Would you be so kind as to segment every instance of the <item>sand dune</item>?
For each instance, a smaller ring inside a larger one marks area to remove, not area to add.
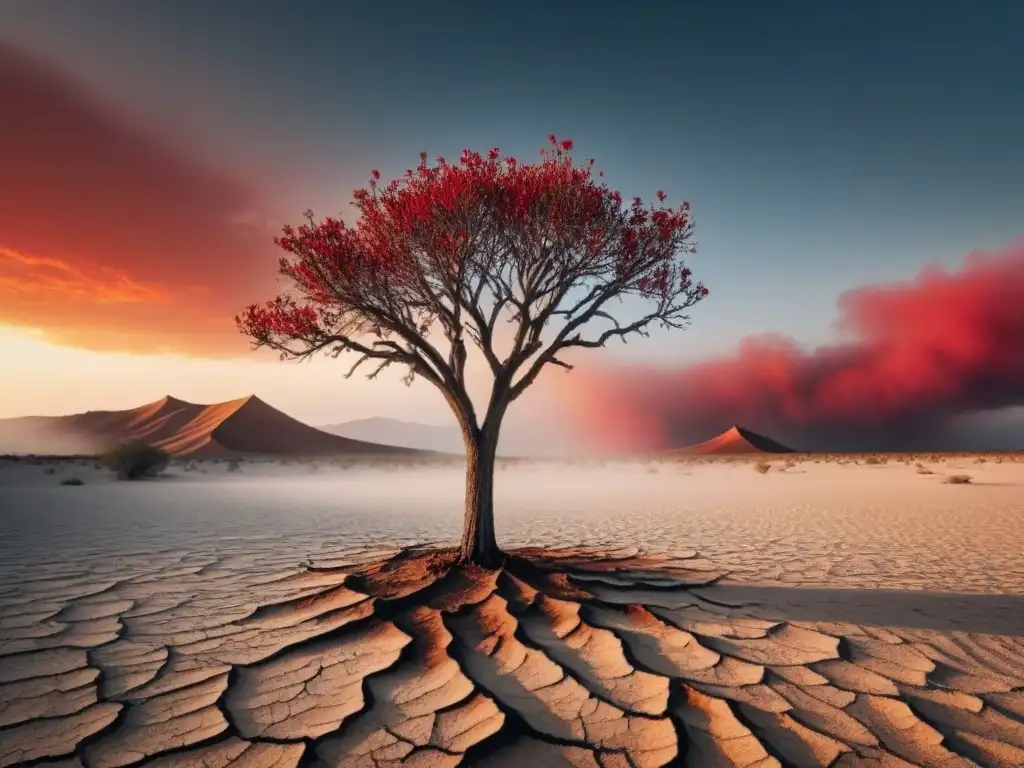
[[[698,444],[668,451],[669,453],[684,454],[714,454],[791,453],[792,449],[786,447],[769,438],[734,424],[730,429],[711,439]]]
[[[354,440],[327,433],[309,426],[272,407],[255,396],[209,405],[191,403],[167,396],[159,400],[133,409],[118,411],[95,411],[59,417],[30,417],[0,421],[0,451],[59,455],[98,453],[119,442],[132,439],[146,440],[175,456],[219,456],[242,455],[310,456],[358,454],[414,454],[414,450]]]

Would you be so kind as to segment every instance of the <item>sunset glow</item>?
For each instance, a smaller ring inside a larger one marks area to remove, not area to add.
[[[650,200],[666,188],[672,205],[692,200],[697,253],[687,262],[712,291],[683,334],[654,329],[650,338],[570,354],[575,371],[548,371],[510,418],[579,436],[610,451],[708,438],[736,422],[816,440],[823,429],[853,445],[866,424],[910,418],[935,428],[934,414],[959,421],[1024,402],[1024,380],[1006,357],[1024,332],[1012,307],[1021,306],[1020,212],[1024,199],[1019,173],[1021,114],[986,101],[988,90],[956,86],[961,69],[934,53],[944,47],[911,46],[898,63],[885,58],[902,26],[879,12],[849,20],[848,34],[865,44],[822,46],[817,67],[783,56],[750,27],[727,34],[714,12],[686,18],[700,39],[680,61],[649,41],[640,46],[651,82],[604,64],[582,73],[586,43],[546,28],[531,32],[555,59],[507,66],[508,50],[468,46],[440,57],[421,46],[420,22],[410,16],[392,29],[394,55],[364,78],[349,77],[374,50],[370,42],[383,22],[370,10],[318,28],[345,28],[346,41],[315,35],[298,52],[279,37],[280,22],[256,13],[244,36],[231,16],[212,11],[201,19],[125,4],[104,24],[78,10],[57,17],[25,3],[0,12],[0,168],[8,194],[0,208],[0,336],[10,372],[0,382],[0,416],[136,406],[167,394],[213,403],[255,393],[287,412],[316,423],[379,415],[447,424],[451,416],[437,392],[420,383],[406,390],[396,369],[371,382],[341,377],[348,364],[322,360],[303,368],[280,365],[273,354],[252,351],[233,320],[246,306],[281,292],[273,237],[307,210],[353,222],[352,189],[380,167],[382,184],[414,165],[422,149],[432,158],[491,148],[532,161],[550,130],[572,139],[579,157],[594,156],[612,188]],[[991,45],[972,53],[972,79],[994,83],[1010,71]],[[963,94],[955,116],[924,96],[935,81]],[[641,32],[613,15],[592,19],[608,42]],[[583,80],[556,98],[546,84],[558,73]],[[736,84],[728,68],[748,65],[765,79]],[[961,267],[965,253],[995,253],[989,267]],[[186,51],[157,30],[192,29]],[[814,40],[829,40],[836,32],[823,18],[815,20]],[[493,21],[481,9],[456,20],[488,27]],[[802,32],[787,27],[785,50],[800,50]],[[678,93],[655,83],[687,83]],[[280,44],[280,57],[260,55]]]

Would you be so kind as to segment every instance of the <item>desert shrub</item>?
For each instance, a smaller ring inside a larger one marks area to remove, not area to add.
[[[68,477],[64,478],[60,481],[60,485],[65,486],[80,486],[85,484],[84,481],[77,477]]]
[[[917,474],[926,475],[934,474],[934,472],[926,467],[919,463],[915,465]]]
[[[950,475],[943,481],[948,484],[970,484],[972,480],[972,476],[961,474],[956,475]]]
[[[754,466],[755,470],[759,473],[764,474],[768,472],[771,468],[771,464],[767,462],[763,461],[758,461]]]
[[[122,443],[116,446],[103,457],[106,466],[117,474],[118,479],[125,480],[132,480],[154,476],[168,465],[170,458],[166,452],[157,447],[142,441],[135,440]]]
[[[44,475],[53,475],[56,473],[56,469],[53,467],[48,467],[43,470]]]
[[[227,468],[227,472],[236,472],[240,470],[241,466],[239,459],[232,459],[228,461]]]

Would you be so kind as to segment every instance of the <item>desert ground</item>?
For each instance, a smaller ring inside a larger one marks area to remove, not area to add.
[[[637,462],[499,463],[496,496],[498,536],[510,557],[500,572],[453,566],[447,547],[457,541],[461,519],[461,470],[456,465],[351,460],[182,460],[152,481],[118,482],[92,459],[0,458],[0,765],[121,766],[695,766],[1024,766],[1024,455],[943,455],[724,457]]]

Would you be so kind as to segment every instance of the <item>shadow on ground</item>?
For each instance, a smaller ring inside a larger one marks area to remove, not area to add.
[[[705,592],[706,597],[714,596],[731,604],[755,604],[761,613],[795,621],[842,622],[884,627],[907,627],[945,631],[956,630],[987,634],[1024,636],[1024,595],[954,593],[907,590],[870,590],[726,584],[720,584]]]

